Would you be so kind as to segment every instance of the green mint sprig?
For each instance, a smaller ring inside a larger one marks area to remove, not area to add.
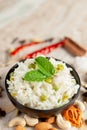
[[[51,62],[45,57],[40,56],[36,58],[35,57],[36,66],[37,64],[38,68],[37,70],[32,70],[26,73],[24,77],[24,80],[29,81],[42,81],[46,79],[46,78],[53,77],[51,76],[55,73],[55,69]]]

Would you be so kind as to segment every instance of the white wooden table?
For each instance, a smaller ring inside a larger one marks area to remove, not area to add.
[[[38,1],[32,0],[0,0],[0,56],[0,66],[2,66],[0,69],[0,74],[2,77],[1,84],[4,89],[4,82],[5,76],[12,64],[11,64],[7,67],[6,67],[1,64],[4,64],[10,60],[8,59],[7,58],[6,51],[10,49],[13,49],[19,45],[16,41],[13,45],[12,43],[13,39],[18,38],[19,40],[28,39],[44,39],[52,37],[55,39],[55,38],[59,40],[64,37],[67,36],[71,37],[72,39],[77,41],[77,42],[82,44],[83,46],[87,47],[87,0],[36,0]],[[48,56],[53,56],[57,58],[61,59],[71,64],[73,61],[75,57],[74,57],[67,52],[67,51],[62,48],[59,48],[54,51],[48,54]],[[0,118],[0,130],[13,130],[13,128],[8,128],[8,121],[15,115],[14,112],[11,112],[7,114],[5,118]],[[6,110],[9,111],[7,107],[11,104],[5,93],[4,94],[2,98],[0,98],[0,107],[5,107],[6,104]],[[44,43],[40,45],[36,46],[31,49],[27,49],[22,53],[16,57],[15,58],[15,59],[28,53],[34,51],[39,48],[44,47]],[[27,127],[27,130],[31,130],[32,129]],[[7,104],[5,103],[8,102]]]

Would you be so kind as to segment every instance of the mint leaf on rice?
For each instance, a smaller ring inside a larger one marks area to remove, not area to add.
[[[31,71],[26,73],[24,77],[24,80],[29,81],[42,81],[47,78],[46,77],[46,76],[42,74],[39,70],[31,70]]]
[[[48,77],[51,77],[55,72],[54,66],[52,64],[47,58],[40,56],[36,58],[35,59],[36,63],[38,66],[38,68],[41,72],[42,73]]]
[[[35,61],[38,68],[36,69],[38,70],[32,70],[26,73],[24,77],[24,80],[29,81],[42,81],[48,78],[52,77],[52,76],[55,72],[54,66],[52,64],[47,58],[40,56],[36,58],[35,57]]]

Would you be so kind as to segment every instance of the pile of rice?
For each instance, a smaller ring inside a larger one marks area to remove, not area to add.
[[[76,82],[76,81],[72,75],[71,75],[70,71],[72,71],[72,69],[66,66],[66,64],[61,61],[57,61],[53,58],[50,58],[49,60],[53,65],[55,68],[59,65],[57,64],[63,65],[64,69],[59,71],[53,75],[52,84],[44,80],[45,81],[35,82],[30,82],[23,80],[24,75],[29,71],[33,69],[31,68],[30,70],[29,67],[30,64],[35,62],[35,59],[28,59],[23,62],[18,63],[18,67],[15,69],[14,73],[11,74],[10,80],[7,80],[8,85],[9,85],[8,89],[10,93],[16,100],[22,104],[35,109],[42,109],[42,110],[55,108],[58,107],[59,107],[69,102],[69,100],[73,95],[77,93],[79,86]],[[44,95],[46,96],[46,100],[44,101],[41,100],[41,96]],[[56,90],[54,89],[53,84],[59,88]]]

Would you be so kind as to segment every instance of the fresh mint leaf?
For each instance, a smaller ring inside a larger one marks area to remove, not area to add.
[[[51,77],[55,72],[54,66],[52,64],[47,58],[40,56],[36,58],[35,59],[36,63],[38,66],[38,68],[41,72],[42,73],[48,77]]]
[[[36,58],[35,59],[36,65],[38,66],[37,70],[32,70],[26,73],[24,77],[24,80],[29,81],[42,81],[48,78],[53,77],[51,76],[55,73],[55,69],[51,62],[49,61],[50,60],[44,57],[40,56]]]
[[[46,77],[46,76],[42,74],[39,70],[31,70],[31,71],[26,73],[24,77],[24,80],[29,81],[42,81],[47,78]]]

